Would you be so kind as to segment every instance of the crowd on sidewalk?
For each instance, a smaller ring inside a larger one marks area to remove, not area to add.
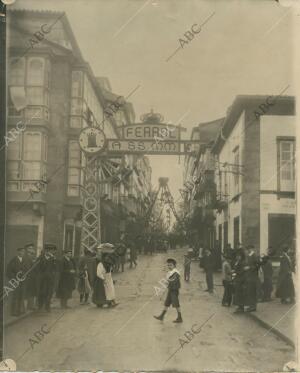
[[[73,258],[71,250],[67,250],[59,256],[57,247],[53,244],[46,243],[40,255],[36,258],[36,251],[33,244],[29,243],[23,247],[19,247],[16,254],[7,265],[6,274],[8,282],[4,287],[3,298],[9,298],[10,306],[10,315],[17,317],[28,311],[51,311],[51,304],[54,297],[58,298],[62,309],[69,308],[68,301],[72,297],[73,291],[77,289],[81,305],[89,304],[90,298],[97,307],[115,307],[117,303],[115,297],[114,282],[112,278],[112,272],[124,272],[126,263],[129,262],[129,268],[137,267],[137,244],[123,236],[120,241],[114,245],[108,243],[100,244],[93,252],[85,250],[83,255],[77,260]]]
[[[231,304],[236,306],[235,313],[256,311],[258,302],[268,302],[272,300],[274,278],[272,261],[273,253],[272,247],[268,249],[268,254],[260,256],[256,254],[254,246],[249,245],[244,248],[241,244],[235,249],[229,244],[222,254],[222,279],[224,290],[222,301],[223,306],[231,306]],[[282,304],[291,304],[295,303],[295,292],[293,278],[293,273],[295,273],[295,262],[293,252],[289,247],[285,246],[282,250],[281,254],[279,258],[280,264],[275,292],[275,296],[280,299]],[[214,289],[213,275],[215,267],[214,257],[210,249],[199,249],[200,266],[204,269],[206,276],[207,289],[205,291],[212,293]],[[190,260],[186,257],[185,272],[190,272]],[[190,253],[195,252],[191,248]]]

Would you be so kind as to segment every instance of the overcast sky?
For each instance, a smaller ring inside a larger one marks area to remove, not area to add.
[[[15,8],[44,9],[65,11],[70,22],[84,58],[89,62],[96,76],[105,76],[109,78],[114,92],[125,96],[139,84],[142,85],[131,98],[138,121],[140,115],[153,109],[163,115],[166,121],[176,122],[185,114],[181,124],[189,129],[185,136],[190,136],[190,129],[199,123],[216,119],[224,116],[227,110],[237,94],[279,94],[286,86],[291,85],[285,94],[290,95],[294,94],[291,65],[293,40],[291,24],[292,20],[290,9],[281,7],[275,0],[231,0],[206,1],[196,0],[62,0],[16,0]],[[177,167],[179,157],[171,156],[151,157],[154,185],[160,175],[170,177],[170,186],[177,199],[179,189],[182,184],[182,170]],[[167,58],[180,46],[179,38],[195,24],[201,24],[212,15],[199,34],[166,62]]]

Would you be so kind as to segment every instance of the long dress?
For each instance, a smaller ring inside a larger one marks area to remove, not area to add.
[[[93,293],[92,300],[95,305],[100,306],[106,303],[106,298],[104,284],[105,274],[106,272],[102,262],[97,260],[97,264],[96,275],[93,286]]]
[[[111,301],[115,300],[115,292],[114,285],[112,277],[113,262],[113,258],[111,256],[107,255],[106,255],[104,259],[103,264],[105,270],[104,279],[105,279],[104,283],[105,293],[107,301]]]
[[[109,301],[115,300],[115,291],[112,276],[111,272],[106,272],[104,276],[105,280],[104,286],[105,290],[106,299]]]
[[[278,297],[282,299],[280,300],[285,300],[289,298],[292,299],[295,297],[295,292],[292,275],[292,266],[291,261],[289,257],[285,252],[280,258],[280,268],[279,273],[276,293],[276,297]]]

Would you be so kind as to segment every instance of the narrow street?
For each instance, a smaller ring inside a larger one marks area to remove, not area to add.
[[[6,344],[5,357],[15,359],[18,370],[79,370],[132,371],[143,368],[148,371],[205,371],[209,370],[224,371],[280,371],[286,362],[293,359],[293,350],[286,344],[270,333],[264,337],[266,331],[245,315],[232,315],[233,309],[221,307],[218,297],[222,291],[222,287],[217,285],[214,296],[205,292],[204,275],[196,262],[192,262],[191,283],[185,283],[182,279],[181,302],[184,321],[181,325],[172,323],[176,316],[175,310],[170,309],[163,323],[152,318],[162,310],[162,300],[155,294],[154,286],[160,287],[159,282],[165,276],[164,265],[167,257],[174,256],[178,261],[178,268],[182,273],[183,251],[178,249],[175,253],[157,254],[150,256],[139,256],[137,269],[126,269],[125,273],[115,275],[117,298],[120,303],[115,309],[97,309],[94,305],[80,306],[77,291],[74,291],[73,309],[68,310],[63,314],[60,309],[54,308],[50,314],[35,314],[7,328],[5,332],[5,340]],[[37,344],[31,348],[29,339],[45,324],[44,330],[53,325],[51,331]],[[186,341],[185,333],[193,327],[197,330],[210,316],[211,318],[191,341],[180,347],[179,337]],[[220,275],[215,282],[220,285]]]

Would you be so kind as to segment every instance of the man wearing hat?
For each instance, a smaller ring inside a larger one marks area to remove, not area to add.
[[[39,258],[38,257],[39,262],[37,266],[38,288],[38,307],[40,311],[44,307],[47,312],[50,312],[50,307],[55,285],[55,278],[57,270],[57,262],[53,252],[56,248],[55,244],[46,243],[44,246],[44,251]]]
[[[33,243],[29,243],[25,245],[25,258],[27,269],[27,273],[25,283],[25,296],[27,300],[27,309],[30,310],[34,310],[35,297],[37,296],[37,266],[38,262],[36,256],[36,251]]]
[[[26,273],[26,264],[24,259],[25,253],[25,248],[21,247],[17,249],[17,255],[8,263],[7,270],[7,276],[11,283],[17,283],[12,292],[11,305],[11,316],[18,316],[25,313],[24,301],[25,293],[25,285],[23,280]]]
[[[67,305],[68,299],[72,298],[72,293],[75,288],[75,280],[76,266],[74,261],[72,257],[72,250],[69,249],[64,252],[64,256],[60,264],[59,273],[59,279],[57,291],[57,297],[60,298],[61,306],[62,309],[71,308]]]
[[[213,293],[214,288],[213,277],[213,272],[214,264],[212,255],[210,250],[205,248],[203,260],[203,264],[206,275],[206,280],[207,288],[208,289],[204,290],[210,293]]]

